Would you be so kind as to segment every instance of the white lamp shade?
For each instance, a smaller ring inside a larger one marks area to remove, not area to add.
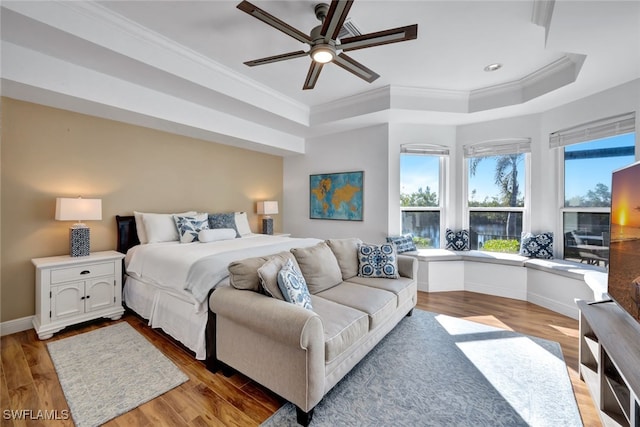
[[[267,215],[278,214],[278,202],[276,201],[263,201],[257,203],[257,213],[263,215]]]
[[[102,214],[101,199],[68,198],[56,198],[56,208],[55,219],[58,220],[67,221],[74,220],[80,222],[84,220],[102,220]]]

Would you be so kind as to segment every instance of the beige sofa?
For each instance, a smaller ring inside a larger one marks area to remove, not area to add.
[[[231,286],[217,289],[210,297],[210,310],[214,314],[216,325],[216,364],[237,370],[296,405],[298,422],[306,426],[310,421],[314,408],[328,391],[335,385],[404,317],[411,314],[417,300],[417,275],[418,263],[415,258],[396,254],[398,279],[358,277],[358,239],[333,239],[310,248],[293,249],[268,258],[252,258],[229,265]],[[311,295],[312,311],[266,294],[277,292],[273,289],[274,271],[288,259],[294,259],[303,274]]]

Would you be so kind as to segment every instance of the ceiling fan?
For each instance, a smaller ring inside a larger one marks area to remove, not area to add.
[[[324,64],[332,62],[366,81],[370,83],[376,80],[380,76],[344,53],[345,52],[380,45],[416,39],[417,35],[417,24],[371,33],[346,38],[338,40],[338,36],[354,0],[332,0],[330,5],[322,3],[315,5],[315,15],[323,23],[312,29],[309,36],[247,1],[243,1],[236,7],[301,42],[310,45],[309,51],[301,50],[244,62],[247,66],[256,66],[311,55],[312,61],[304,84],[303,89],[313,89]]]

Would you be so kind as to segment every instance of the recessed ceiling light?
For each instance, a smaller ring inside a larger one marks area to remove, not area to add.
[[[499,70],[501,67],[502,69],[502,64],[498,63],[493,63],[484,67],[484,71],[487,72],[491,72]]]

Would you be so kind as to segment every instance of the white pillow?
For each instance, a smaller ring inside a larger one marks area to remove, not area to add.
[[[188,216],[198,214],[194,211],[184,212],[185,213],[170,214],[142,213],[142,220],[146,236],[147,243],[154,243],[170,241],[179,241],[179,236],[178,231],[172,215],[177,215]]]
[[[232,240],[236,238],[236,230],[229,228],[222,228],[218,229],[203,229],[199,231],[198,236],[198,240],[204,243],[217,241],[224,240]]]
[[[136,227],[138,238],[141,244],[145,244],[148,243],[148,239],[146,233],[142,217],[143,213],[141,212],[134,211],[134,215],[135,219]]]
[[[247,216],[246,212],[235,212],[235,220],[236,228],[238,233],[241,237],[252,233],[249,225]]]

